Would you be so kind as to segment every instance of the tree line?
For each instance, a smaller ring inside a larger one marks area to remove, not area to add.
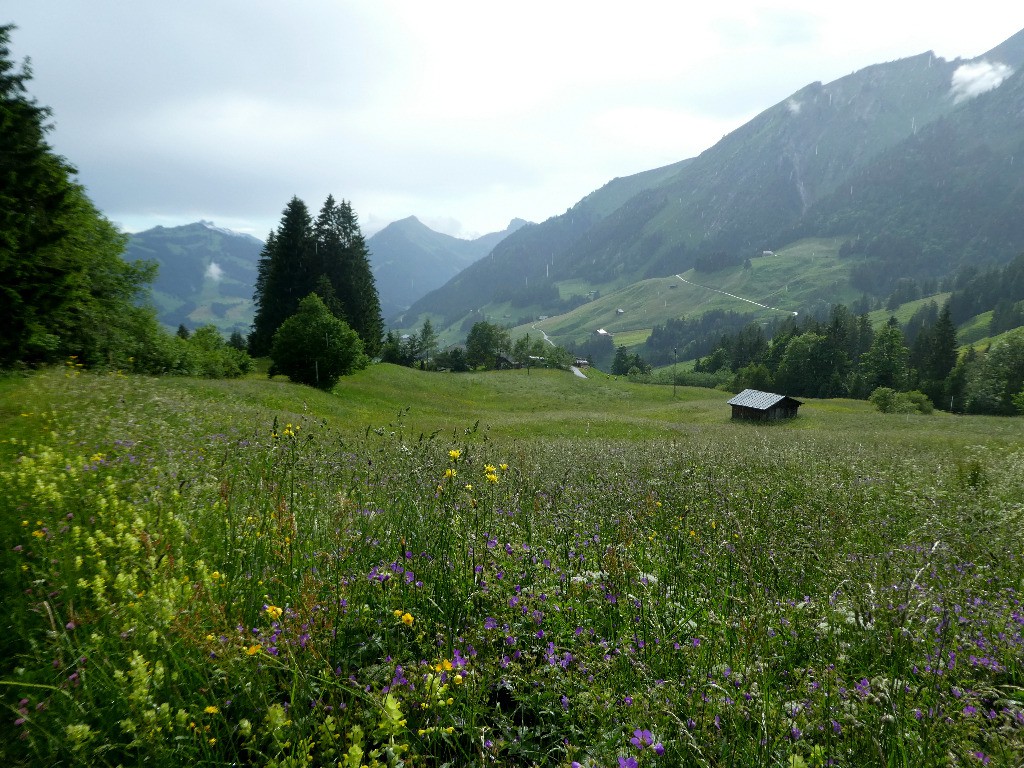
[[[786,320],[769,339],[760,325],[752,322],[738,332],[724,334],[714,352],[697,360],[693,370],[708,373],[727,371],[732,374],[731,387],[734,391],[750,388],[813,398],[849,397],[867,399],[879,390],[895,393],[916,393],[909,401],[927,402],[942,409],[965,413],[1012,414],[1024,409],[1024,328],[1013,331],[983,351],[970,347],[961,355],[949,301],[930,322],[925,311],[915,316],[912,342],[908,344],[905,330],[893,316],[881,329],[873,329],[866,315],[855,316],[844,304],[835,305],[826,319],[809,318]]]

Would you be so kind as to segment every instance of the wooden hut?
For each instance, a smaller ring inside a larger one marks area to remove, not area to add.
[[[746,389],[728,401],[732,408],[732,419],[742,419],[760,421],[771,421],[796,417],[798,408],[804,403],[793,398],[787,396],[750,389]]]

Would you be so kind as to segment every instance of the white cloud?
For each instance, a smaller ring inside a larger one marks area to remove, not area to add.
[[[969,99],[996,88],[1012,74],[1012,68],[1005,64],[997,62],[993,63],[984,60],[963,64],[954,71],[951,82],[951,93],[956,103]]]
[[[787,100],[787,107],[790,113],[794,115],[799,115],[802,108],[802,103],[794,99]]]
[[[215,262],[212,260],[205,273],[205,277],[215,282],[219,282],[224,276],[224,270]]]

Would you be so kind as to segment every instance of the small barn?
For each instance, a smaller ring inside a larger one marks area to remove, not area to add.
[[[750,389],[746,389],[728,401],[732,408],[732,419],[741,419],[759,421],[771,421],[795,417],[802,402],[787,396]]]

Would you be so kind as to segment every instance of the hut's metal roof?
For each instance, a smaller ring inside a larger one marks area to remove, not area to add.
[[[728,401],[728,404],[751,408],[759,410],[766,410],[783,400],[791,399],[784,395],[759,391],[752,389],[746,389]],[[799,401],[793,401],[799,403]]]

